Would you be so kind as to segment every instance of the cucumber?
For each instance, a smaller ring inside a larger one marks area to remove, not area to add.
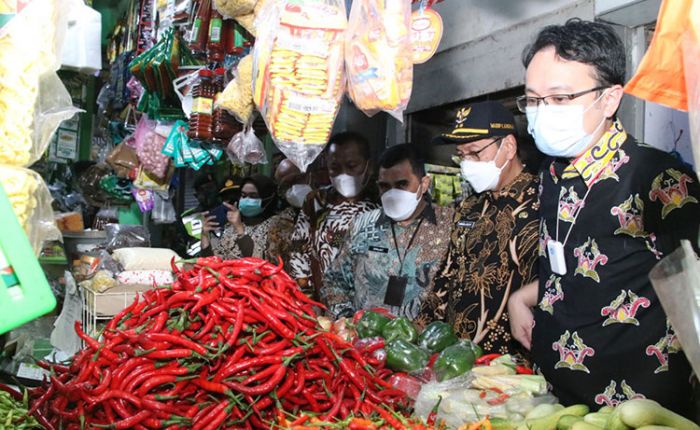
[[[603,428],[583,421],[579,421],[575,423],[574,423],[571,429],[572,430],[600,430]]]
[[[493,430],[515,430],[516,426],[509,420],[503,418],[499,418],[495,417],[490,419],[491,426]]]
[[[621,420],[619,408],[616,408],[612,414],[610,414],[609,419],[607,425],[607,430],[630,430],[630,427],[628,426]]]
[[[603,428],[607,428],[607,423],[609,419],[610,414],[596,413],[589,413],[583,418],[586,423],[592,424],[598,427]]]
[[[671,427],[681,430],[700,430],[700,426],[685,418],[663,407],[655,401],[644,399],[635,399],[623,403],[618,407],[620,419],[627,425],[634,428],[657,425]]]
[[[575,405],[563,409],[553,414],[544,417],[533,419],[526,419],[518,428],[518,430],[556,430],[557,424],[561,417],[567,415],[571,415],[583,417],[590,411],[587,405]]]
[[[564,406],[557,404],[540,404],[534,408],[526,415],[526,419],[532,419],[541,418],[555,413],[560,411],[564,409]]]
[[[653,425],[651,426],[647,426],[641,427],[638,429],[636,430],[675,430],[675,428],[673,427],[659,426]]]
[[[606,407],[602,407],[598,412],[598,413],[602,413],[609,414],[614,412],[615,410],[615,408],[610,406],[604,406]]]
[[[584,420],[581,416],[567,415],[563,415],[557,423],[557,430],[570,430],[576,422]]]

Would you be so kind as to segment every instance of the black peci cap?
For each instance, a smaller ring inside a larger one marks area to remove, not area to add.
[[[447,133],[444,133],[434,139],[436,144],[460,144],[467,143],[487,138],[505,136],[515,133],[515,123],[513,114],[500,103],[493,101],[485,101],[466,106],[459,109],[456,114],[454,129]]]

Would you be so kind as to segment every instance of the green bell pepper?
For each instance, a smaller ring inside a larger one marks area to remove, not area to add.
[[[457,343],[458,339],[450,325],[440,321],[435,321],[428,325],[418,338],[418,345],[433,352],[440,352],[447,347]]]
[[[477,344],[470,340],[461,340],[460,339],[459,344],[467,346],[473,351],[476,359],[480,358],[483,354],[483,349]]]
[[[356,329],[357,333],[360,338],[376,337],[382,335],[382,330],[386,324],[390,321],[390,318],[380,313],[372,311],[368,311],[363,314],[358,323]]]
[[[446,348],[442,351],[433,365],[433,369],[439,382],[459,376],[471,370],[474,365],[476,358],[475,353],[469,345],[462,343],[457,343]]]
[[[412,323],[405,317],[400,317],[388,322],[382,329],[382,337],[388,342],[397,339],[402,339],[408,342],[413,343],[417,340],[418,334],[416,329]]]
[[[386,349],[386,366],[396,371],[411,372],[419,370],[425,367],[429,358],[429,353],[415,345],[410,343],[403,339],[395,339],[387,344]]]

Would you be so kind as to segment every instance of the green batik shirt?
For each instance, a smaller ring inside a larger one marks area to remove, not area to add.
[[[355,310],[377,307],[385,308],[396,315],[413,319],[418,316],[422,300],[432,288],[437,271],[447,252],[453,210],[428,204],[420,218],[404,228],[387,217],[381,209],[370,211],[356,217],[338,256],[325,273],[324,280],[325,287],[322,301],[328,305],[330,313],[336,317],[351,315]],[[385,297],[389,276],[406,276],[407,283],[402,306],[385,306]],[[392,232],[392,223],[396,236],[396,244]],[[400,263],[399,253],[404,263]],[[415,232],[415,237],[408,247]]]

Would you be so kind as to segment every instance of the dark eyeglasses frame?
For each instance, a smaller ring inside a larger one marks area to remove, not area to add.
[[[539,107],[540,103],[548,106],[553,98],[563,98],[569,101],[571,101],[577,98],[592,92],[598,91],[610,88],[610,86],[600,86],[575,93],[565,94],[555,94],[542,97],[536,97],[523,95],[516,98],[516,105],[521,112],[525,113],[529,104],[528,101],[536,101],[536,105],[533,107]]]

